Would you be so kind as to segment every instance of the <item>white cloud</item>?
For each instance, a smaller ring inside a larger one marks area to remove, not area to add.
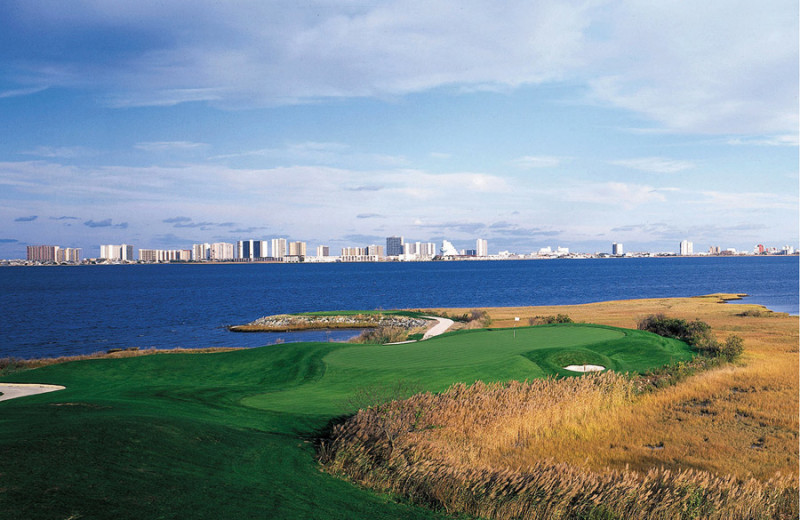
[[[57,158],[66,159],[91,156],[99,154],[97,151],[84,147],[79,146],[67,147],[39,146],[33,149],[20,152],[25,155],[28,155],[50,158]]]
[[[313,102],[329,97],[392,96],[451,86],[456,92],[483,89],[501,91],[525,85],[563,81],[591,86],[592,99],[636,112],[670,131],[732,135],[797,133],[798,5],[790,1],[711,0],[687,7],[682,2],[552,0],[530,1],[432,3],[424,0],[272,2],[244,1],[233,4],[208,0],[113,2],[88,1],[43,7],[33,0],[18,5],[18,19],[54,31],[115,31],[132,46],[106,50],[84,64],[70,51],[68,38],[60,61],[16,60],[10,73],[21,83],[35,86],[1,93],[0,97],[33,93],[48,85],[102,89],[113,106],[164,105],[203,101],[230,108]],[[30,33],[16,43],[20,49],[32,46],[39,33]]]
[[[797,211],[800,204],[796,195],[783,195],[774,193],[754,192],[734,192],[704,191],[699,194],[703,197],[698,203],[728,210],[766,210],[787,209]]]
[[[334,142],[319,142],[309,141],[307,142],[291,143],[281,148],[265,148],[234,153],[217,155],[208,159],[212,160],[244,159],[261,157],[289,161],[296,164],[317,164],[331,166],[348,167],[346,166],[367,168],[372,167],[395,167],[407,165],[408,161],[405,157],[363,152],[355,150],[347,144]]]
[[[660,190],[651,186],[638,184],[615,182],[593,183],[576,184],[558,191],[562,199],[574,202],[583,202],[621,207],[629,210],[645,204],[665,202],[666,198]]]
[[[590,81],[597,98],[640,113],[671,130],[696,133],[739,134],[797,132],[798,7],[796,2],[771,1],[754,3],[746,0],[723,1],[717,0],[699,3],[688,9],[680,2],[649,2],[629,1],[609,4],[605,13],[611,33],[603,43],[597,71]]]
[[[727,141],[728,144],[736,146],[743,145],[766,146],[792,146],[797,147],[800,143],[797,133],[793,135],[776,135],[772,136],[742,137],[732,138]]]
[[[158,142],[141,142],[136,144],[135,148],[150,152],[170,152],[192,150],[206,147],[208,144],[188,141],[162,141]]]
[[[524,156],[513,161],[514,164],[519,167],[524,169],[545,168],[552,168],[557,166],[561,163],[561,159],[557,157],[547,156]]]
[[[693,168],[694,164],[690,162],[686,161],[670,159],[658,157],[641,158],[629,159],[610,161],[611,164],[642,171],[654,173],[675,173]]]
[[[10,90],[0,91],[0,99],[15,97],[26,96],[38,93],[44,91],[49,87],[31,87],[29,88],[18,89]]]

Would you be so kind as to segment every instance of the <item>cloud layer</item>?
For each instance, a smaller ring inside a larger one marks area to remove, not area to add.
[[[7,25],[5,68],[22,87],[5,91],[0,96],[20,96],[56,86],[100,88],[108,103],[118,106],[162,106],[201,101],[225,107],[270,106],[312,102],[323,98],[386,97],[445,87],[472,89],[503,89],[561,81],[587,84],[592,99],[636,112],[667,129],[689,132],[735,134],[797,133],[797,2],[708,1],[689,9],[677,2],[539,1],[431,3],[420,0],[276,3],[251,0],[232,4],[203,0],[163,2],[148,0],[131,3],[85,1],[53,4],[27,0],[14,2]],[[191,142],[141,143],[150,148],[193,146]]]

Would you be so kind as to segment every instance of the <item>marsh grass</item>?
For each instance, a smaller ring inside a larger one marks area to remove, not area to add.
[[[404,496],[414,502],[443,510],[496,519],[527,518],[628,518],[661,519],[705,518],[712,519],[797,518],[797,477],[776,475],[767,481],[718,475],[703,470],[656,467],[641,472],[627,468],[590,470],[580,465],[558,462],[555,450],[549,457],[529,447],[542,444],[562,450],[595,437],[599,427],[608,427],[602,419],[631,404],[636,399],[635,380],[622,375],[608,373],[575,378],[538,380],[526,383],[455,385],[441,395],[428,393],[363,409],[349,421],[334,428],[332,441],[321,452],[326,468],[369,487]]]

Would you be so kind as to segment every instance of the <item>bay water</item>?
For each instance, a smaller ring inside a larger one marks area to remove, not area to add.
[[[576,304],[623,299],[693,296],[714,293],[747,293],[746,303],[759,303],[775,311],[798,315],[798,256],[770,257],[647,258],[432,262],[410,263],[265,264],[196,264],[20,267],[0,267],[0,357],[30,358],[85,354],[117,348],[153,348],[251,347],[287,341],[337,341],[353,336],[353,331],[313,331],[294,333],[230,333],[225,326],[246,323],[264,315],[323,310],[358,310],[448,307],[472,308],[483,307]]]

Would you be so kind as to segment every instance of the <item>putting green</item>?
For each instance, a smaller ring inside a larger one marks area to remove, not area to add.
[[[600,364],[610,369],[623,372],[638,372],[690,357],[685,344],[644,332],[591,325],[580,324],[466,331],[451,333],[422,342],[394,345],[351,345],[332,351],[322,359],[324,368],[319,375],[294,388],[252,396],[241,401],[244,405],[260,409],[284,412],[305,409],[306,413],[321,414],[334,410],[339,413],[351,412],[353,405],[347,401],[359,389],[391,384],[399,380],[427,390],[442,391],[455,381],[469,383],[479,380],[526,380],[552,375],[576,375],[562,368],[571,364]]]

